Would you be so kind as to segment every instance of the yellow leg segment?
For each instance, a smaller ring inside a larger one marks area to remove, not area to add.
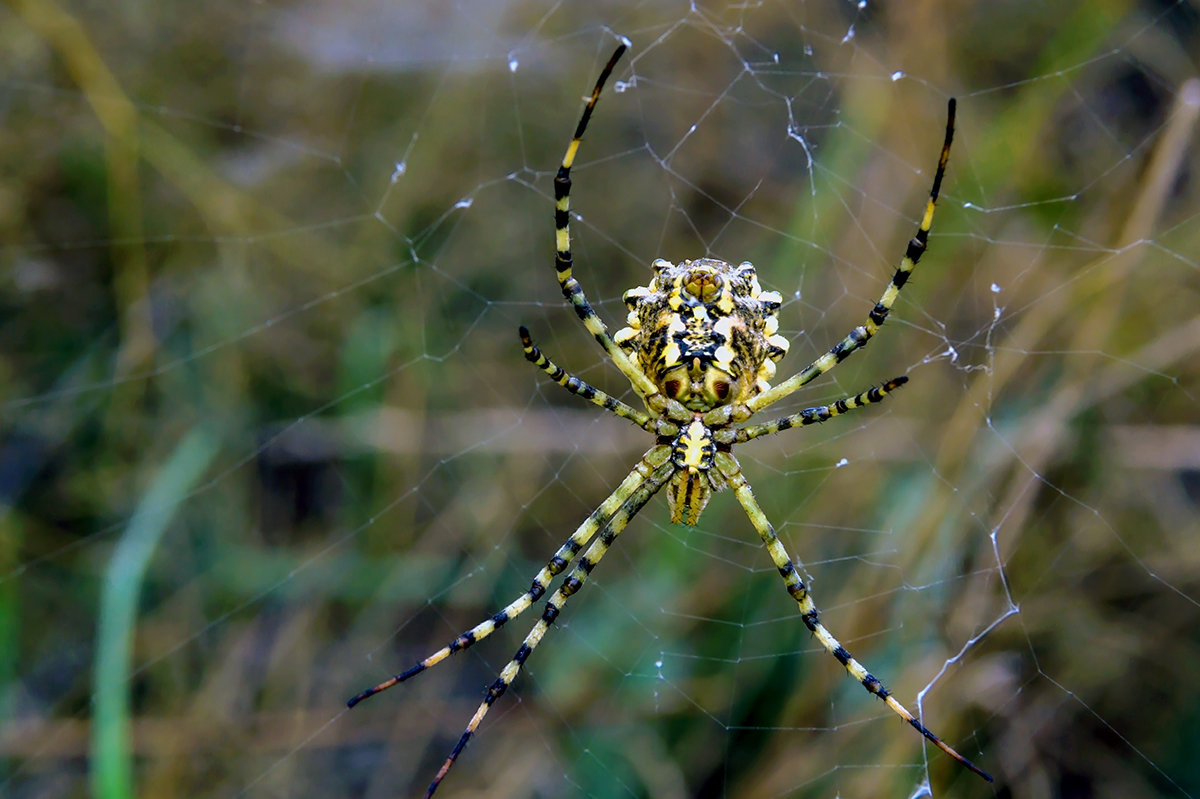
[[[570,172],[587,125],[604,85],[626,48],[623,43],[616,50],[599,76],[554,180],[556,240],[556,274],[563,294],[572,305],[583,324],[641,396],[645,398],[659,393],[656,386],[612,339],[606,327],[589,303],[580,284],[573,276],[573,258],[570,248],[569,215]]]
[[[761,424],[751,425],[741,428],[725,428],[717,432],[713,438],[720,443],[742,443],[760,437],[777,433],[791,428],[820,423],[866,405],[879,402],[893,391],[906,383],[909,378],[901,376],[854,396],[841,399],[828,405],[804,409],[794,414]]]
[[[651,450],[638,465],[637,470],[644,480],[621,506],[604,527],[600,535],[589,545],[576,566],[547,602],[542,616],[530,631],[513,657],[502,670],[472,717],[459,740],[435,776],[425,795],[426,799],[430,799],[496,700],[502,696],[517,677],[524,662],[539,644],[570,596],[577,592],[628,522],[670,478],[675,468],[669,462],[669,447],[661,446]]]
[[[570,392],[635,424],[652,433],[663,435],[672,435],[678,430],[672,424],[661,429],[657,418],[630,406],[567,372],[552,361],[533,343],[528,329],[522,326],[519,331],[525,358],[548,375],[553,380]]]
[[[651,472],[640,462],[619,486],[577,529],[538,573],[527,591],[495,615],[456,637],[451,643],[402,672],[355,696],[347,702],[348,707],[353,707],[363,700],[409,679],[444,660],[451,655],[469,647],[489,636],[497,629],[522,613],[543,595],[553,578],[565,570],[569,563],[603,526],[612,523],[611,519],[625,503],[641,489]],[[643,462],[652,457],[657,458],[656,451],[669,449],[665,447],[655,447],[645,454]]]
[[[728,481],[742,507],[762,539],[789,592],[798,604],[804,622],[823,647],[841,663],[848,673],[868,691],[883,700],[890,708],[931,742],[967,768],[990,782],[992,777],[965,758],[926,728],[901,704],[894,698],[881,682],[850,654],[820,621],[819,612],[807,588],[789,555],[756,501],[735,457],[729,452],[718,452],[715,458],[715,465]]]
[[[829,351],[797,374],[749,400],[745,406],[753,413],[782,399],[831,369],[870,340],[885,321],[902,289],[925,251],[937,201],[949,156],[953,136],[956,102],[952,97],[948,103],[948,110],[945,136],[931,190],[919,228],[909,243],[906,252],[891,281],[864,323],[856,328]]]

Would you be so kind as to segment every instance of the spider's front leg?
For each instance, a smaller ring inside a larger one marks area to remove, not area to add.
[[[430,799],[461,753],[494,703],[504,694],[517,677],[522,667],[557,618],[569,597],[578,591],[614,541],[628,523],[671,477],[676,468],[670,461],[670,447],[658,445],[647,452],[634,471],[642,475],[643,481],[622,504],[605,526],[600,534],[582,554],[576,566],[547,602],[542,616],[527,635],[519,648],[490,687],[457,743],[439,770],[426,792],[425,799]]]
[[[772,560],[783,578],[787,590],[798,604],[804,623],[827,651],[837,659],[852,677],[862,684],[865,689],[882,700],[897,714],[931,742],[967,768],[989,782],[993,781],[992,777],[960,754],[922,725],[918,719],[892,696],[879,680],[851,655],[820,621],[819,612],[795,565],[758,504],[738,462],[731,452],[718,451],[713,463],[728,482],[739,502],[762,539]]]
[[[446,646],[403,671],[351,698],[347,703],[347,707],[353,707],[363,700],[405,681],[440,663],[448,657],[479,642],[522,613],[543,596],[554,577],[561,573],[598,531],[602,531],[613,524],[613,517],[642,489],[651,473],[644,463],[655,452],[655,448],[648,452],[624,480],[575,531],[560,547],[553,557],[536,575],[527,591],[494,615],[459,635]]]

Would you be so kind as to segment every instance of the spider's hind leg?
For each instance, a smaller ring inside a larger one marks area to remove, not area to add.
[[[949,156],[954,132],[956,101],[951,97],[948,102],[945,135],[931,189],[921,221],[915,234],[908,244],[906,251],[889,284],[863,323],[855,328],[830,350],[801,371],[767,391],[749,400],[746,404],[752,412],[756,412],[782,399],[831,369],[851,354],[867,344],[887,318],[901,290],[908,280],[925,250]]]
[[[592,91],[554,180],[555,208],[556,273],[563,295],[573,306],[583,324],[641,396],[650,397],[659,394],[657,387],[613,340],[605,325],[588,301],[581,285],[573,275],[573,258],[570,246],[570,216],[569,197],[572,185],[570,172],[584,133],[602,90],[615,65],[627,47],[623,43],[615,51],[603,69]]]

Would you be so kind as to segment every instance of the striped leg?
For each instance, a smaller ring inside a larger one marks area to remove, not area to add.
[[[355,696],[347,702],[347,707],[353,707],[361,701],[408,679],[439,663],[452,654],[469,647],[492,634],[495,630],[522,613],[543,595],[553,578],[562,572],[580,551],[604,525],[610,524],[612,517],[645,485],[649,472],[643,462],[639,463],[620,485],[577,529],[536,576],[527,591],[495,615],[456,637],[451,643],[406,670]],[[643,461],[654,456],[655,451],[666,447],[655,447],[643,457]]]
[[[727,433],[731,443],[742,443],[760,437],[774,434],[795,427],[800,427],[823,422],[852,410],[871,404],[879,402],[894,390],[908,382],[908,377],[900,376],[852,397],[840,399],[832,404],[804,409],[794,414],[761,424],[751,425],[741,428],[726,428],[713,436],[722,443],[726,443],[721,433]]]
[[[652,433],[659,433],[657,420],[643,411],[638,410],[598,389],[562,369],[552,361],[533,343],[527,328],[521,326],[519,330],[525,358],[548,375],[554,381],[569,391],[635,424]]]
[[[674,466],[668,462],[660,465],[648,474],[645,481],[613,516],[599,537],[589,545],[576,566],[547,602],[542,616],[534,626],[512,658],[502,670],[476,711],[459,740],[437,773],[424,796],[430,799],[496,700],[502,696],[517,677],[522,666],[560,613],[568,598],[579,590],[591,572],[629,521],[667,481],[674,471]],[[653,468],[644,458],[638,468]]]
[[[950,151],[954,128],[956,101],[952,97],[948,103],[948,113],[944,141],[930,194],[921,223],[914,237],[910,240],[905,254],[890,283],[864,323],[853,330],[827,353],[794,376],[748,401],[746,405],[752,412],[760,410],[787,396],[832,368],[869,341],[885,321],[899,294],[927,247],[927,240]]]
[[[807,588],[790,557],[755,499],[735,457],[730,453],[718,451],[715,461],[717,467],[727,479],[741,505],[762,539],[788,590],[799,606],[805,624],[828,652],[838,660],[852,677],[862,684],[866,690],[880,698],[898,715],[934,744],[967,768],[990,782],[992,777],[959,754],[926,728],[901,704],[894,698],[881,682],[856,660],[850,654],[820,621],[818,611]]]
[[[626,48],[623,43],[616,49],[599,76],[554,180],[556,240],[556,274],[562,291],[588,330],[642,397],[649,397],[659,393],[657,387],[613,341],[606,327],[589,303],[580,284],[573,276],[573,258],[570,248],[569,215],[569,194],[572,186],[570,171],[586,128],[604,85]]]

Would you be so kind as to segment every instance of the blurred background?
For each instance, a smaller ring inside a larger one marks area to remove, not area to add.
[[[1196,132],[1200,14],[1194,2],[957,2],[555,3],[313,2],[117,3],[11,0],[0,13],[0,254],[0,794],[11,797],[419,797],[539,610],[414,680],[347,711],[344,700],[441,646],[524,591],[535,572],[651,444],[644,432],[568,395],[523,361],[515,328],[526,323],[549,355],[585,379],[630,400],[633,394],[562,301],[553,273],[552,178],[588,91],[621,36],[632,42],[597,109],[574,174],[576,273],[611,328],[623,326],[622,292],[647,281],[654,258],[753,260],[765,287],[782,292],[781,331],[793,344],[779,376],[799,370],[860,322],[885,286],[923,211],[951,96],[959,97],[957,134],[928,252],[879,338],[783,408],[822,404],[899,374],[912,381],[881,406],[738,448],[763,509],[808,577],[828,627],[930,727],[998,779],[989,786],[935,750],[853,682],[810,636],[734,497],[715,496],[698,528],[673,527],[660,498],[634,520],[487,719],[439,791],[439,797],[1200,796],[1200,202]]]

